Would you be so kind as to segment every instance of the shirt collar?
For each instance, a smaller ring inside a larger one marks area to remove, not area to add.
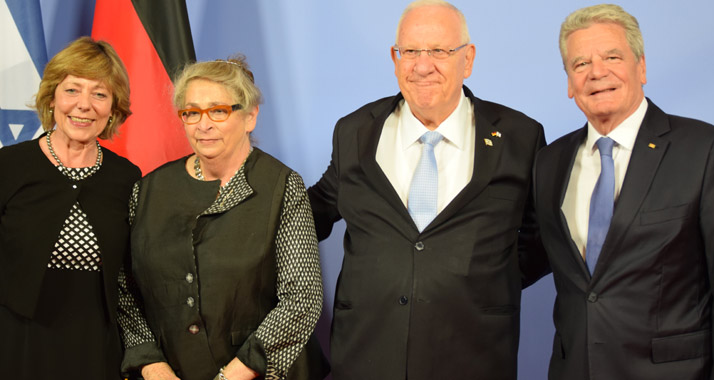
[[[644,97],[641,103],[634,113],[627,118],[619,125],[614,128],[607,136],[613,139],[621,149],[632,150],[639,130],[647,110],[648,106],[648,101]],[[590,122],[588,122],[588,136],[586,142],[587,152],[592,155],[596,150],[595,145],[598,139],[603,136],[596,130]]]
[[[470,119],[472,107],[469,100],[465,95],[462,89],[459,103],[455,110],[435,129],[444,137],[444,141],[451,143],[459,149],[463,149],[465,140],[467,135],[464,125],[474,126]],[[400,135],[402,146],[405,149],[416,143],[423,134],[429,130],[413,115],[407,102],[403,101],[399,115]]]

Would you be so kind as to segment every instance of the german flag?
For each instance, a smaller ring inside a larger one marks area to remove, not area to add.
[[[195,52],[186,7],[185,0],[96,0],[92,32],[92,38],[108,41],[114,47],[126,66],[130,80],[132,114],[122,126],[113,140],[101,141],[103,145],[134,162],[145,174],[164,163],[181,157],[189,153],[191,149],[185,136],[182,124],[177,116],[171,101],[173,89],[171,78],[186,62],[195,61]]]

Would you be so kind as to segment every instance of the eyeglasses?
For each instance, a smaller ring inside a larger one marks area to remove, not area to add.
[[[468,42],[462,45],[452,49],[443,49],[439,48],[433,49],[409,49],[395,45],[392,49],[396,52],[399,52],[400,58],[411,59],[415,59],[420,56],[421,52],[426,52],[428,56],[432,57],[436,59],[445,59],[449,57],[459,50],[468,45]]]
[[[196,124],[200,121],[204,113],[208,115],[209,119],[215,122],[219,122],[227,120],[230,115],[233,111],[238,111],[244,107],[240,104],[235,104],[230,106],[226,105],[219,105],[208,108],[209,109],[191,108],[183,109],[178,111],[178,115],[185,124]]]

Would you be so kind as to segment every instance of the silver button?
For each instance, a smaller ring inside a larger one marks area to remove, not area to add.
[[[200,330],[198,326],[194,324],[188,327],[188,331],[192,334],[194,335],[198,334]]]
[[[420,251],[424,250],[425,246],[423,242],[419,241],[415,244],[415,249],[419,251]]]
[[[72,187],[73,189],[77,189],[77,185],[75,184],[73,184]]]
[[[192,297],[188,297],[186,301],[186,303],[189,307],[193,307],[195,303],[194,298]]]
[[[191,273],[187,273],[189,274],[186,274],[185,280],[190,284],[193,282],[194,278],[193,274]]]

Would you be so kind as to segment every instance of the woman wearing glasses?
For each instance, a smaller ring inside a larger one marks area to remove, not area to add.
[[[126,352],[123,365],[126,370],[140,370],[145,380],[164,379],[202,380],[214,378],[234,380],[260,378],[324,379],[323,359],[318,343],[311,335],[321,310],[322,294],[319,258],[312,214],[301,177],[274,158],[251,145],[250,134],[256,125],[261,95],[243,57],[233,59],[195,63],[187,66],[175,82],[174,100],[194,154],[164,165],[136,183],[131,204],[133,280],[124,294],[124,322]],[[131,307],[133,300],[142,300],[137,307]]]

